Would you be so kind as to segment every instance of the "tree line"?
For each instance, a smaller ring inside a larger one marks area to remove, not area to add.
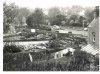
[[[4,3],[3,6],[3,18],[4,16],[3,23],[3,27],[4,33],[7,33],[9,29],[10,24],[14,23],[13,24],[14,26],[17,25],[17,26],[19,25],[21,26],[24,20],[25,23],[26,21],[27,26],[37,28],[43,25],[49,25],[54,26],[52,25],[65,26],[71,26],[82,27],[83,25],[84,22],[84,26],[87,26],[89,22],[90,23],[93,19],[93,7],[88,7],[82,8],[84,7],[75,5],[69,8],[69,7],[62,8],[56,7],[49,8],[47,12],[49,13],[47,14],[45,14],[43,9],[41,8],[35,8],[34,11],[31,10],[27,8],[21,8],[14,4],[14,3],[7,5],[9,4]],[[84,15],[79,14],[83,11],[84,11]],[[23,17],[25,18],[23,21]]]

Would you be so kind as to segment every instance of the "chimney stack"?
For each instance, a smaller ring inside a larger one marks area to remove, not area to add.
[[[99,18],[99,6],[96,6],[94,10],[94,18],[95,20],[98,16]]]

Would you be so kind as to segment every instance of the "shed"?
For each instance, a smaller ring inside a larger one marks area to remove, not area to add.
[[[64,57],[64,55],[68,53],[69,51],[72,52],[72,56],[73,54],[75,50],[76,49],[74,49],[70,47],[67,48],[59,51],[58,51],[54,53],[54,59],[56,59]]]

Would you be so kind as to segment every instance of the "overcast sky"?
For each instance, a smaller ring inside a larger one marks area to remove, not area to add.
[[[99,5],[100,1],[100,0],[2,0],[5,1],[8,3],[14,3],[20,7],[25,7],[34,8],[39,7],[44,8],[48,8],[56,6],[60,7],[64,7],[68,6],[69,7],[73,5],[81,5],[83,7],[91,6],[95,6]]]

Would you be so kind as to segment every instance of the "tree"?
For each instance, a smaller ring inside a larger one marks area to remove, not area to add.
[[[66,16],[61,14],[60,14],[58,15],[57,15],[54,21],[54,24],[58,25],[62,25],[63,23],[62,24],[62,20],[63,22],[66,21]]]
[[[79,20],[78,19],[78,15],[71,15],[69,18],[69,24],[70,26],[74,26],[75,25],[75,21]]]
[[[73,26],[82,27],[83,26],[83,22],[85,27],[87,24],[86,18],[82,16],[78,15],[71,15],[69,19],[69,25]]]
[[[26,18],[31,14],[30,10],[26,8],[20,8],[19,10],[19,14],[25,17]]]
[[[48,16],[51,17],[57,17],[55,16],[62,13],[60,11],[59,8],[55,7],[54,8],[50,8],[48,12]]]
[[[85,10],[85,16],[87,19],[89,23],[93,20],[94,16],[93,8],[91,7],[86,7]]]
[[[79,25],[76,25],[82,27],[83,25],[83,28],[86,24],[85,23],[85,19],[86,21],[85,17],[81,16],[79,16],[78,23],[79,21]],[[84,26],[83,24],[84,22]]]
[[[72,6],[70,9],[69,8],[67,12],[68,22],[67,23],[72,26],[81,26],[79,16],[80,18],[80,12],[81,12],[85,9],[83,7],[76,5]]]
[[[14,5],[16,4],[11,3],[13,4],[8,5],[7,6],[5,2],[3,10],[4,12],[4,16],[6,16],[7,20],[6,18],[7,21],[6,22],[8,25],[12,23],[13,23],[14,20],[18,14],[18,7]]]
[[[67,15],[71,16],[69,15],[78,15],[83,9],[83,7],[75,5],[73,6],[69,9],[68,8]]]
[[[22,25],[23,22],[26,22],[26,18],[31,14],[30,10],[26,8],[20,8],[18,11],[19,13],[16,18],[18,19],[20,25]]]
[[[48,12],[49,20],[51,25],[55,25],[54,21],[56,20],[56,16],[62,13],[60,12],[59,8],[55,7],[54,8],[50,8]]]
[[[18,7],[13,3],[9,5],[8,6],[5,2],[3,5],[3,18],[4,16],[3,23],[3,27],[4,33],[7,33],[9,29],[10,24],[14,22],[16,18],[16,17],[18,14]]]
[[[74,20],[74,21],[78,19],[79,15],[71,15],[69,19]]]
[[[66,20],[66,15],[65,14],[61,14],[63,13],[58,9],[60,8],[55,7],[54,8],[50,8],[48,12],[49,20],[51,25],[62,25],[62,21],[65,22]]]
[[[36,28],[40,26],[40,24],[43,24],[44,22],[44,14],[42,10],[43,9],[37,8],[36,8],[34,12],[28,17],[27,16],[26,22],[29,27],[35,27]]]

